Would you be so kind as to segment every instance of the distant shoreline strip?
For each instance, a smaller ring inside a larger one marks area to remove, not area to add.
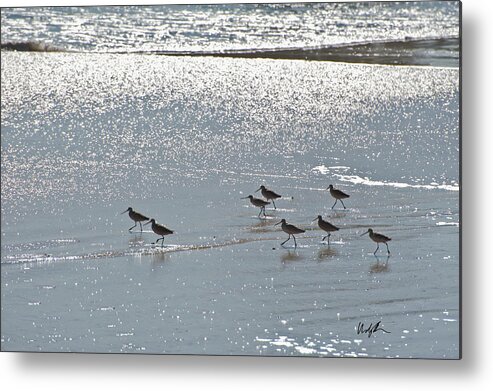
[[[396,41],[368,42],[304,48],[245,49],[214,51],[128,51],[106,52],[114,54],[132,54],[201,57],[255,58],[274,59],[342,62],[391,65],[410,65],[459,67],[460,39],[451,38],[411,39]],[[75,52],[47,44],[35,42],[9,42],[1,44],[1,50],[41,52]],[[84,53],[103,54],[100,52],[82,52]]]
[[[1,50],[11,51],[32,52],[70,52],[70,51],[48,44],[40,42],[32,41],[28,41],[26,42],[9,42],[1,43]]]

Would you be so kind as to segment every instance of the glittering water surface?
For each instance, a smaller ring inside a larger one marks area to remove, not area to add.
[[[2,64],[2,115],[3,213],[17,217],[27,206],[30,214],[33,204],[85,203],[94,200],[123,200],[152,196],[156,189],[172,189],[186,177],[186,186],[204,181],[212,173],[233,184],[247,173],[291,177],[335,173],[351,178],[367,177],[374,181],[401,182],[412,185],[443,186],[458,190],[458,105],[457,70],[429,68],[366,66],[288,61],[218,59],[152,58],[129,55],[103,55],[99,57],[65,54],[25,54],[5,53]]]
[[[458,2],[452,1],[419,2],[307,3],[303,4],[177,5],[122,7],[54,7],[2,9],[2,38],[6,41],[16,41],[35,40],[72,50],[109,51],[149,51],[192,50],[202,51],[236,49],[301,47],[377,41],[458,37]]]

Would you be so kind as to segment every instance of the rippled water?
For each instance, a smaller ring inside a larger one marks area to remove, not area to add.
[[[2,206],[3,214],[18,213],[35,203],[88,202],[96,197],[106,201],[150,196],[158,188],[172,187],[186,177],[187,185],[202,181],[210,173],[264,173],[268,175],[306,176],[315,166],[339,164],[344,158],[344,174],[415,185],[441,185],[457,187],[458,175],[458,94],[456,70],[364,66],[356,67],[340,64],[265,61],[168,58],[145,58],[137,56],[107,55],[97,58],[85,55],[51,54],[4,54],[3,63],[2,101],[3,123],[2,180],[5,189]]]
[[[2,326],[2,350],[22,350],[156,353],[458,358],[459,352],[459,70],[455,68],[370,65],[258,59],[150,56],[103,53],[28,53],[2,52],[1,68]],[[133,222],[122,212],[130,206],[176,231],[165,238],[163,247],[152,244],[158,237],[146,226],[144,232],[128,233]],[[258,219],[258,209],[240,198],[254,193],[262,183],[283,195],[274,208],[267,206],[267,219]],[[324,235],[312,221],[319,213],[341,229],[332,234],[330,247],[321,242]],[[366,236],[359,236],[370,227],[392,238],[388,258],[383,244],[375,257],[375,244]],[[306,230],[293,245],[275,224],[282,218]],[[333,200],[326,189],[330,183],[350,194],[345,211],[339,204],[332,210]],[[379,322],[391,333],[356,334],[357,322]]]
[[[425,2],[308,3],[302,4],[178,5],[119,7],[55,7],[2,9],[2,38],[6,41],[18,41],[35,40],[72,50],[111,51],[165,51],[180,50],[203,51],[233,49],[304,47],[346,43],[446,37],[458,37],[458,2],[452,1]]]

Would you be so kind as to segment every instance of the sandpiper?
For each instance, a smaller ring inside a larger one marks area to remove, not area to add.
[[[251,195],[250,195],[246,197],[242,197],[242,199],[249,199],[252,204],[260,208],[260,211],[258,217],[260,218],[261,213],[263,212],[264,216],[267,217],[265,213],[265,206],[271,203],[260,199],[256,198]]]
[[[332,208],[333,209],[337,202],[338,201],[340,201],[345,209],[347,209],[346,208],[342,200],[343,199],[351,197],[340,190],[334,188],[332,184],[325,190],[330,190],[330,192],[331,196],[335,198],[336,200]]]
[[[145,225],[152,223],[152,228],[153,232],[163,237],[156,240],[155,244],[157,244],[159,240],[162,240],[162,248],[164,244],[164,236],[166,235],[173,234],[174,232],[166,227],[160,224],[156,223],[155,219],[153,217],[150,221],[144,224]]]
[[[391,240],[392,239],[384,235],[377,233],[375,233],[370,227],[366,232],[359,236],[362,236],[368,234],[373,241],[377,243],[377,247],[374,253],[375,255],[379,248],[379,243],[384,243],[387,247],[387,251],[390,255],[390,251],[388,247],[387,242]]]
[[[121,213],[122,214],[129,212],[129,216],[135,223],[135,225],[128,229],[130,231],[137,226],[137,223],[139,223],[141,232],[142,232],[142,221],[146,221],[150,219],[149,218],[135,211],[130,207],[129,208]]]
[[[261,190],[261,193],[262,195],[267,201],[272,200],[273,205],[276,210],[276,206],[274,200],[278,198],[281,198],[281,195],[278,194],[273,191],[268,189],[263,185],[255,192],[257,192]]]
[[[281,242],[281,246],[283,245],[293,236],[294,241],[295,243],[295,247],[297,247],[297,245],[296,240],[294,235],[297,234],[303,233],[306,231],[290,224],[287,224],[285,219],[282,219],[281,221],[275,224],[276,225],[282,224],[281,227],[284,232],[288,233],[288,239],[282,243]]]
[[[331,244],[329,243],[331,232],[337,231],[340,229],[339,228],[324,220],[323,220],[321,215],[318,215],[313,221],[317,220],[318,218],[318,226],[323,230],[327,232],[327,235],[323,237],[322,241],[324,241],[326,237],[327,239],[327,245]]]

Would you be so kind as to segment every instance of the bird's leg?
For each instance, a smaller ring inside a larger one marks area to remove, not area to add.
[[[262,208],[261,206],[258,216],[259,219],[260,217],[262,212]]]
[[[273,199],[272,201],[273,205],[275,209],[277,209],[275,203]]]
[[[281,243],[281,247],[283,245],[290,239],[291,235],[292,234],[289,234],[288,239]]]
[[[139,221],[141,233],[143,230],[142,225],[140,221]]]
[[[328,235],[324,236],[322,239],[322,243],[327,237],[328,239]]]
[[[344,208],[345,210],[346,208],[342,200],[343,199],[340,200]]]
[[[162,236],[161,241],[162,239],[162,243],[161,247],[164,247],[164,236]]]
[[[262,208],[264,216],[265,217],[267,217],[265,211],[265,206],[262,207]]]
[[[129,231],[130,231],[134,228],[136,227],[137,223],[136,221],[135,224],[135,225],[130,228],[129,227]]]
[[[335,206],[337,202],[337,198],[336,200],[331,209],[333,209]]]
[[[390,249],[389,251],[388,245],[389,244],[385,243],[387,247],[388,254],[390,254]]]
[[[377,243],[377,248],[374,253],[374,255],[375,255],[379,248],[379,243]]]
[[[295,244],[295,249],[297,246],[296,240],[294,234],[293,237]]]
[[[330,235],[332,234],[328,233],[327,238],[328,243],[326,244],[330,245],[329,240],[330,242]]]

